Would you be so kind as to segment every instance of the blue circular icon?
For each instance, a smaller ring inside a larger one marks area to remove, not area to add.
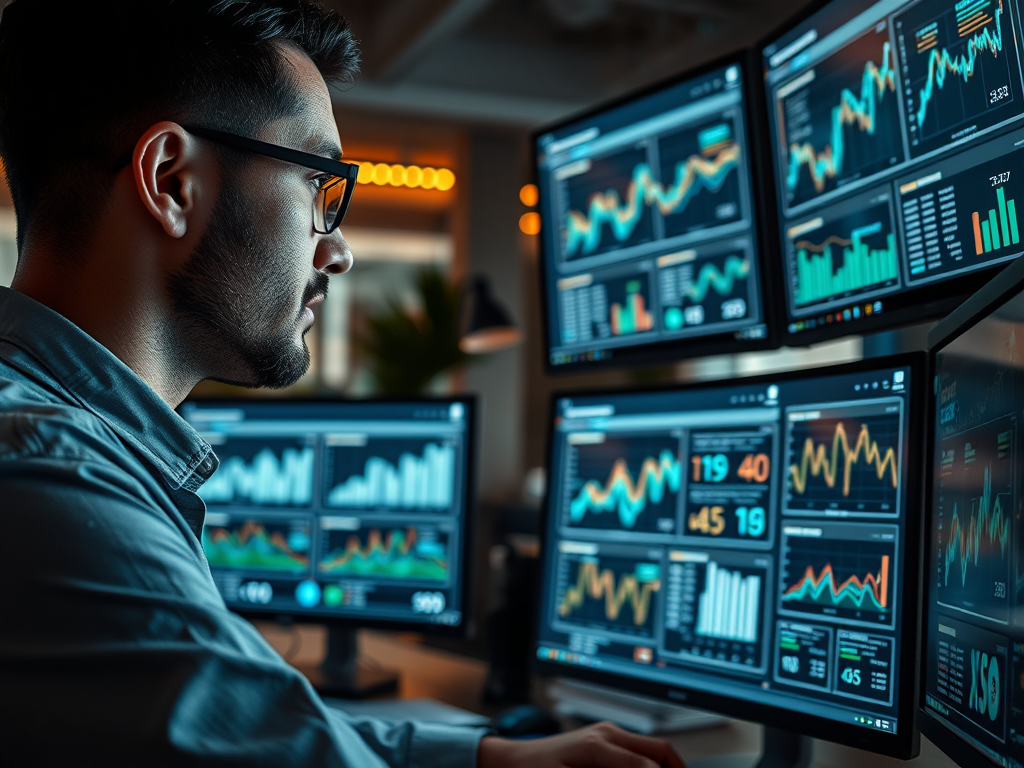
[[[314,607],[320,602],[321,596],[321,589],[315,581],[307,580],[302,582],[296,587],[295,594],[296,599],[300,606],[306,608],[310,608]]]

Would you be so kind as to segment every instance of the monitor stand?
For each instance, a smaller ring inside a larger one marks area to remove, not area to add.
[[[812,762],[813,742],[811,738],[775,728],[763,727],[762,750],[760,755],[745,754],[707,758],[686,762],[690,768],[811,768]]]
[[[361,699],[379,695],[396,693],[398,685],[397,673],[387,669],[370,667],[359,663],[357,631],[329,627],[327,631],[326,654],[320,666],[309,671],[308,680],[322,696],[349,699]]]

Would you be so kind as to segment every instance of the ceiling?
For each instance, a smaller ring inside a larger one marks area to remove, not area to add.
[[[755,42],[805,4],[807,0],[324,0],[350,20],[363,49],[363,72],[355,86],[335,94],[337,106],[523,127],[542,124]]]

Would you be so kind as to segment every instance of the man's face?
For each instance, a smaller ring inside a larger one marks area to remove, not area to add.
[[[309,303],[315,304],[327,294],[329,273],[347,272],[353,260],[339,229],[327,236],[313,231],[313,205],[319,172],[251,154],[236,169],[226,162],[219,194],[207,229],[184,268],[170,278],[169,287],[174,312],[188,337],[182,341],[202,360],[210,378],[246,386],[285,387],[297,381],[309,367],[310,355],[303,336],[312,328],[313,316]],[[283,52],[303,101],[298,114],[272,122],[255,138],[336,159],[340,153],[340,143],[327,88],[312,62],[303,54],[287,48]]]

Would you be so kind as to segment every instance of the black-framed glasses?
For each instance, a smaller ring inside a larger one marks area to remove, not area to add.
[[[193,126],[181,126],[187,131],[197,136],[289,163],[324,172],[331,176],[320,186],[313,208],[313,229],[320,234],[330,234],[341,224],[350,203],[360,166],[356,164],[335,160],[219,130]]]

